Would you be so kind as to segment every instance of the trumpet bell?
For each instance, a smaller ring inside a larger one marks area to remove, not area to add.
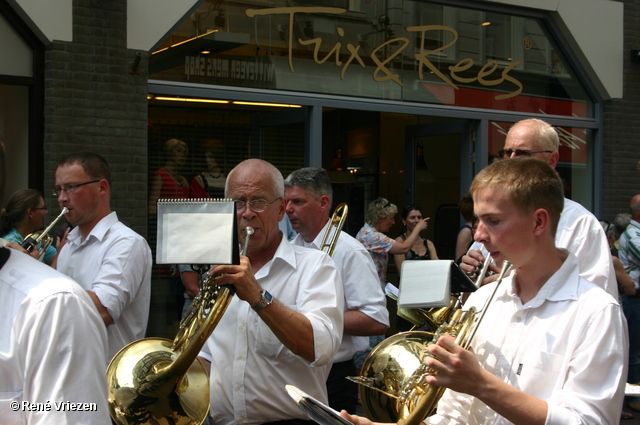
[[[176,360],[177,355],[172,349],[173,341],[161,338],[146,338],[131,343],[120,350],[112,360],[107,370],[108,394],[108,401],[111,417],[118,425],[147,424],[201,425],[209,412],[209,381],[207,373],[199,360],[193,362],[184,377],[177,381],[158,379],[158,375]]]
[[[398,397],[405,385],[414,375],[421,366],[423,357],[428,344],[432,338],[433,334],[425,331],[411,331],[396,334],[384,340],[372,350],[365,360],[360,373],[359,386],[360,399],[367,417],[376,422],[395,422],[404,414],[399,411]]]

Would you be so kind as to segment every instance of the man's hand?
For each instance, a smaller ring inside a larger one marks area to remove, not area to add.
[[[40,252],[38,249],[34,249],[30,252],[28,251],[20,245],[15,242],[8,242],[5,246],[29,255],[38,260],[40,256]]]
[[[375,423],[364,417],[361,417],[357,415],[353,415],[349,414],[345,409],[340,412],[340,416],[345,419],[356,425],[380,425],[377,423]]]
[[[438,338],[438,342],[428,347],[427,352],[434,357],[427,356],[424,360],[425,364],[437,373],[427,376],[427,383],[434,385],[447,387],[455,391],[465,393],[474,396],[478,394],[478,390],[482,387],[484,376],[487,372],[481,367],[479,362],[474,353],[470,350],[465,349],[455,342],[455,340],[450,334],[445,334]]]
[[[468,275],[477,270],[477,274],[481,271],[484,261],[491,261],[491,258],[485,259],[480,250],[471,250],[465,255],[463,255],[460,265],[460,269],[464,271]],[[483,278],[480,284],[481,287],[496,280],[497,280],[497,273],[500,273],[500,269],[494,264],[490,262],[488,270],[494,272],[494,274]],[[477,275],[473,281],[477,281]]]
[[[247,302],[252,306],[256,305],[260,301],[262,288],[255,278],[251,266],[249,258],[244,256],[240,256],[240,265],[217,265],[210,270],[210,275],[218,277],[216,284],[221,285],[229,284],[234,285],[238,298]]]

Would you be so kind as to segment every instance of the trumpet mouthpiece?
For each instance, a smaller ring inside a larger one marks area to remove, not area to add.
[[[254,229],[252,227],[248,226],[245,228],[245,232],[247,236],[251,236],[254,232]]]
[[[63,207],[61,213],[63,215],[68,213],[69,211],[70,210],[66,207]]]

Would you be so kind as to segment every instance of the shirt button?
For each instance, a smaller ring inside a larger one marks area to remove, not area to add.
[[[242,355],[238,355],[237,359],[240,360],[241,360],[245,357]]]
[[[245,325],[243,324],[242,323],[239,327],[240,330],[244,330],[245,329]]]
[[[238,392],[239,391],[242,389],[242,386],[240,385],[236,385],[235,388]]]
[[[518,315],[515,319],[516,322],[518,323],[522,322],[522,318],[519,316]]]

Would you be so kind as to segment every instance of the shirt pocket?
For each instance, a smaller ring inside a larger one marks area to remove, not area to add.
[[[0,391],[0,418],[2,418],[2,423],[9,424],[19,424],[23,422],[21,415],[22,410],[22,391]]]
[[[565,374],[560,372],[564,361],[564,356],[543,351],[541,352],[534,352],[527,354],[520,364],[514,365],[514,369],[517,375],[519,387],[522,391],[533,394],[542,399],[547,399],[554,390],[558,379],[563,379]]]
[[[258,323],[256,347],[256,352],[271,360],[281,360],[290,357],[295,356],[291,351],[284,346],[269,327],[263,320],[259,319]],[[297,310],[295,305],[287,305],[285,306],[297,312]]]

